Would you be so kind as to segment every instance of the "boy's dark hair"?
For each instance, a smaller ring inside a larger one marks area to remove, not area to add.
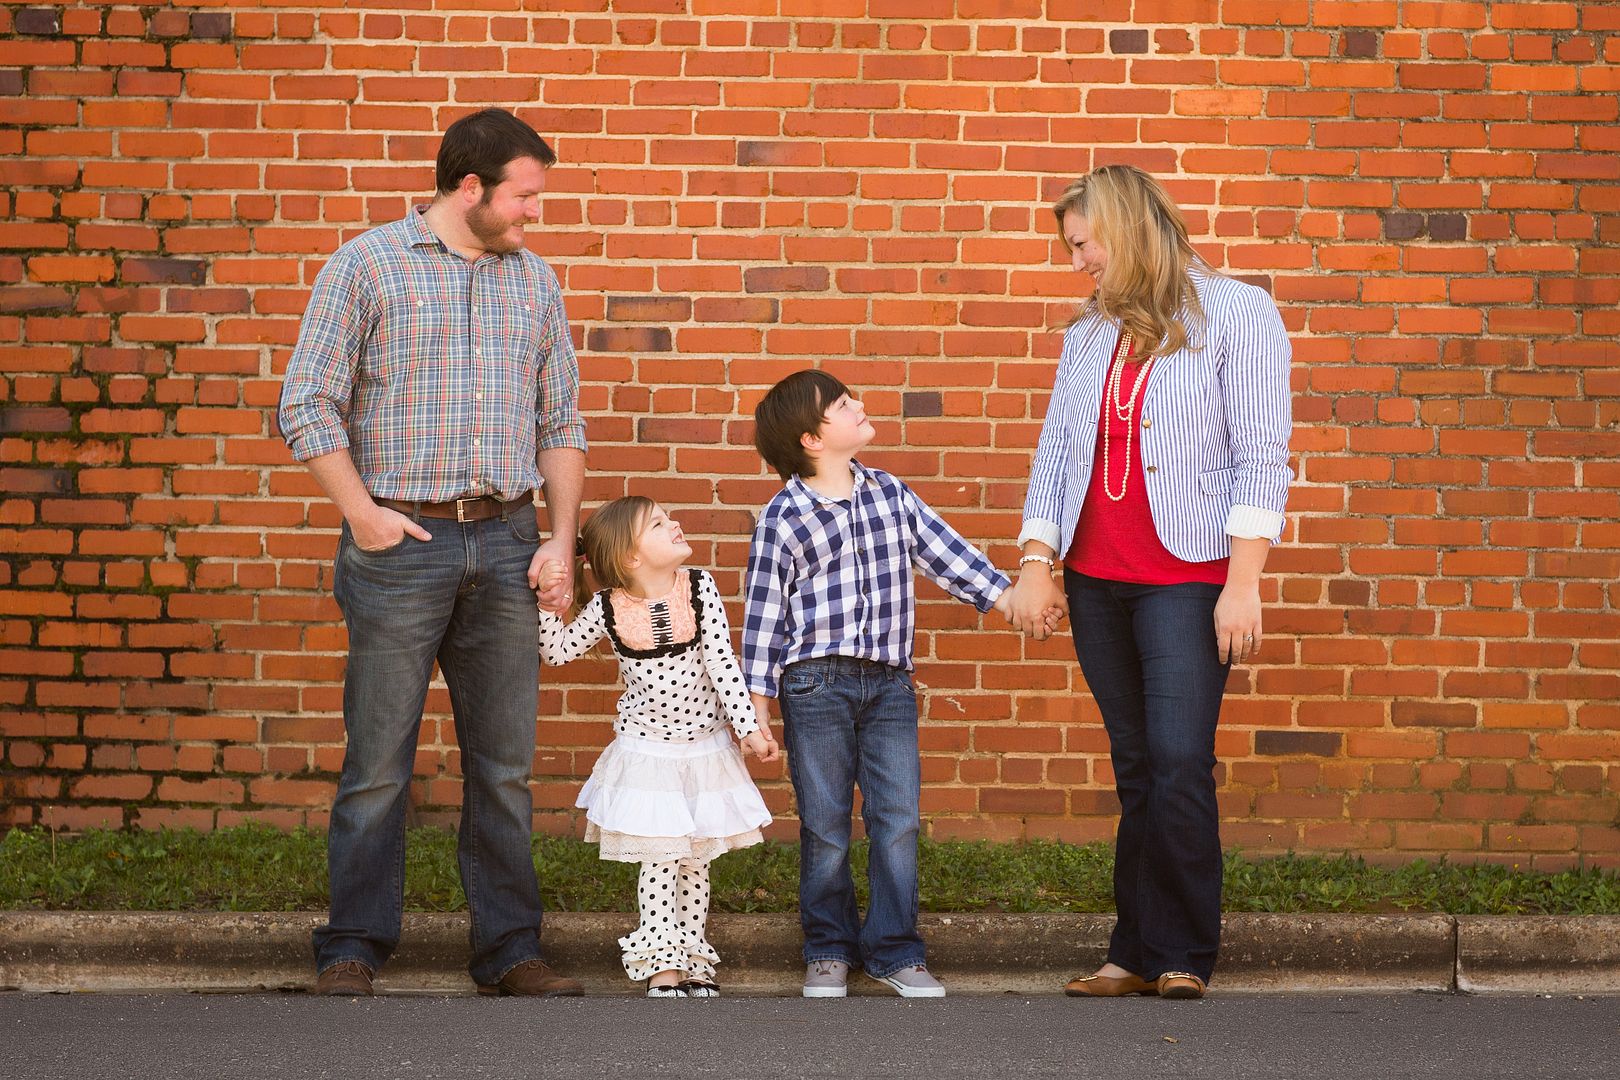
[[[785,481],[796,474],[804,475],[810,471],[811,461],[801,442],[802,435],[816,433],[824,422],[827,409],[849,390],[839,379],[821,370],[811,369],[797,372],[782,379],[768,391],[755,410],[754,444],[764,459]]]
[[[520,158],[534,158],[544,167],[549,167],[557,161],[555,152],[533,128],[507,111],[496,108],[486,108],[455,121],[446,131],[438,152],[436,163],[436,183],[438,194],[449,194],[457,189],[466,175],[473,174],[479,177],[487,191],[502,182],[508,162]]]

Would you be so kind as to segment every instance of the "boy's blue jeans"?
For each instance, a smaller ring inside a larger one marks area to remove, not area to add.
[[[329,923],[313,933],[318,971],[350,959],[379,970],[399,941],[402,917],[406,809],[424,703],[436,659],[450,691],[464,784],[458,862],[470,912],[471,974],[479,984],[493,984],[518,963],[538,957],[542,911],[531,853],[532,801],[529,783],[535,749],[539,660],[535,594],[527,586],[526,571],[540,541],[533,512],[465,524],[437,518],[417,519],[433,537],[426,542],[407,536],[395,547],[375,554],[358,549],[345,525],[335,559],[334,592],[350,634],[343,706],[347,741],[341,778],[331,816],[328,850],[331,903]]]
[[[791,664],[782,675],[779,698],[791,776],[801,821],[800,909],[805,961],[838,960],[878,977],[925,962],[925,947],[917,929],[920,774],[917,731],[917,700],[909,673],[899,668],[849,657],[823,657]],[[858,784],[862,794],[862,817],[870,843],[869,871],[870,899],[864,923],[859,915],[849,861],[854,787]]]

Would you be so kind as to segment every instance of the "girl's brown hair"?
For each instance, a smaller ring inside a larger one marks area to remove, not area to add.
[[[1203,311],[1190,277],[1194,266],[1207,273],[1214,273],[1191,245],[1183,216],[1163,187],[1145,172],[1131,165],[1108,165],[1097,169],[1067,186],[1052,207],[1065,247],[1070,246],[1063,219],[1071,210],[1086,218],[1095,241],[1109,254],[1104,287],[1102,283],[1076,314],[1074,322],[1093,312],[1121,323],[1143,347],[1142,354],[1167,355],[1188,345],[1189,337],[1182,313],[1202,321]]]
[[[587,564],[599,587],[604,589],[625,588],[628,584],[628,564],[649,516],[656,505],[653,500],[642,496],[625,496],[606,503],[594,511],[581,529],[577,552],[584,557],[575,559],[574,597],[569,617],[576,615],[593,591],[588,587]]]

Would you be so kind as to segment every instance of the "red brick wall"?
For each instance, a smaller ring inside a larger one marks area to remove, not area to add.
[[[1263,662],[1236,672],[1220,740],[1227,842],[1244,846],[1620,863],[1620,536],[1618,7],[1604,4],[1097,0],[546,0],[526,6],[494,0],[405,11],[8,6],[0,17],[0,529],[0,825],[322,823],[341,754],[342,629],[328,591],[335,514],[276,436],[272,404],[314,273],[342,239],[397,216],[429,187],[438,130],[471,107],[514,104],[561,152],[533,244],[561,274],[581,349],[595,498],[652,492],[676,509],[725,589],[736,591],[752,512],[774,489],[749,448],[748,416],[763,387],[794,368],[824,362],[866,392],[883,448],[870,457],[903,476],[1006,565],[1064,320],[1078,293],[1043,206],[1067,179],[1106,161],[1132,161],[1166,178],[1213,263],[1271,288],[1294,336],[1297,473],[1288,543],[1272,556]],[[1103,735],[1064,642],[1022,643],[926,586],[919,639],[928,817],[935,836],[1108,837],[1114,805]],[[537,759],[539,826],[564,830],[577,783],[608,736],[615,670],[598,658],[546,679]],[[423,820],[445,819],[458,801],[457,760],[442,688],[430,698],[413,797]],[[774,771],[765,783],[774,808],[788,808],[786,783]]]

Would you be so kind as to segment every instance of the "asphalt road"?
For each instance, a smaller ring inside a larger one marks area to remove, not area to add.
[[[318,999],[300,995],[43,995],[0,993],[0,1078],[23,1080],[228,1080],[266,1077],[491,1080],[536,1077],[918,1078],[1011,1080],[1024,1077],[1240,1080],[1567,1078],[1620,1077],[1620,998],[1477,997],[1440,994],[1320,995],[1218,995],[1197,1003],[1138,999],[1095,1001],[1006,995],[919,1002],[871,998],[823,1001],[771,998],[669,1001],[603,997],[551,1001],[397,996],[367,1000]]]

